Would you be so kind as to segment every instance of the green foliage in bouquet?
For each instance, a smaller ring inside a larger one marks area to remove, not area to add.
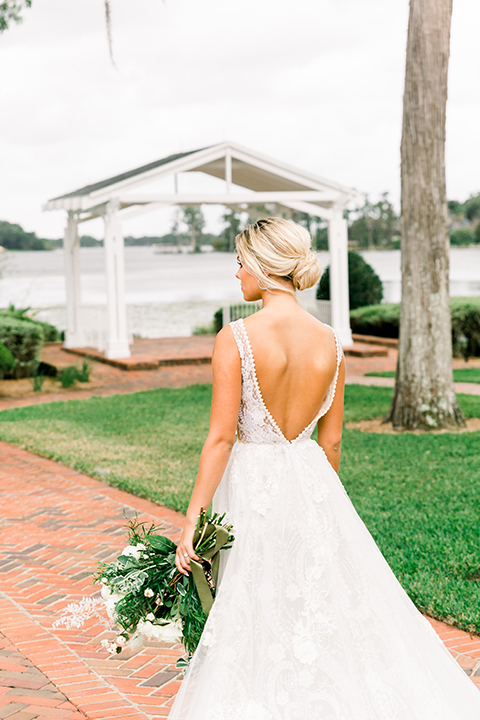
[[[175,565],[176,544],[168,538],[157,533],[158,528],[153,523],[149,526],[135,519],[128,523],[128,545],[113,563],[102,563],[93,581],[103,585],[102,596],[107,607],[107,612],[120,630],[114,651],[121,652],[123,646],[133,638],[142,636],[169,641],[182,641],[189,658],[179,665],[187,665],[198,644],[214,597],[218,575],[219,551],[230,547],[234,538],[231,532],[232,526],[225,522],[225,515],[214,514],[210,517],[202,510],[197,522],[193,543],[195,553],[202,559],[201,563],[191,559],[191,566],[197,568],[187,576],[179,572]]]

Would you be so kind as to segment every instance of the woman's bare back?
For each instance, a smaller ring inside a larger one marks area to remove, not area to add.
[[[294,440],[315,417],[335,376],[337,359],[335,339],[332,330],[297,305],[280,315],[265,308],[245,320],[245,327],[249,336],[256,367],[258,383],[266,406],[287,440]]]

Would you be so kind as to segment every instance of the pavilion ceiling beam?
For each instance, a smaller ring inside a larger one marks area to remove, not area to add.
[[[284,202],[283,205],[290,209],[300,212],[302,212],[314,217],[318,217],[324,220],[329,221],[332,217],[332,210],[329,208],[325,208],[306,202]]]
[[[150,212],[161,209],[172,204],[168,203],[150,203],[146,204],[127,208],[120,211],[119,216],[122,221]]]
[[[174,205],[227,204],[248,203],[246,204],[297,202],[321,202],[331,205],[339,201],[338,193],[333,193],[321,191],[307,191],[283,191],[257,192],[251,195],[236,192],[208,194],[198,193],[166,194],[145,194],[133,196],[120,195],[119,200],[124,207],[136,204],[160,203]]]

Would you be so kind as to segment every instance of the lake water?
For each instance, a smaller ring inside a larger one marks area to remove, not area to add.
[[[126,247],[125,252],[127,302],[130,333],[145,337],[189,335],[196,326],[209,324],[214,312],[226,302],[241,302],[242,298],[235,275],[237,266],[235,254],[206,252],[198,254],[161,253],[153,247]],[[65,280],[63,272],[63,248],[48,252],[8,252],[0,256],[0,308],[12,303],[18,307],[29,306],[40,310],[38,317],[45,319],[64,329],[66,321],[65,302]],[[106,292],[104,251],[101,247],[80,249],[82,272],[81,286],[85,320],[95,335],[103,335],[106,328]],[[452,296],[480,296],[480,247],[474,248],[452,248],[450,258],[450,291]],[[382,279],[385,301],[398,302],[400,298],[400,251],[372,251],[361,253]],[[308,303],[314,296],[314,288],[299,294]],[[329,263],[329,253],[318,253],[322,268]]]

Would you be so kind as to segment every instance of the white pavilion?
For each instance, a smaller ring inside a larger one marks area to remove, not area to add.
[[[331,322],[345,348],[353,344],[349,320],[347,223],[343,216],[346,208],[353,203],[362,204],[365,196],[356,190],[325,179],[261,154],[232,142],[226,142],[212,146],[172,155],[50,200],[43,206],[44,210],[66,210],[68,217],[64,239],[65,265],[67,297],[67,322],[65,346],[69,348],[82,347],[86,344],[81,318],[80,268],[78,224],[103,216],[105,224],[105,238],[108,320],[105,356],[109,359],[130,357],[126,306],[124,245],[122,231],[122,220],[167,206],[211,204],[222,205],[238,211],[245,211],[250,204],[271,204],[278,208],[277,212],[300,211],[327,221],[330,258],[330,272]],[[178,179],[181,173],[204,173],[223,180],[223,192],[180,193]],[[172,178],[172,193],[141,194],[140,187],[158,179]]]

